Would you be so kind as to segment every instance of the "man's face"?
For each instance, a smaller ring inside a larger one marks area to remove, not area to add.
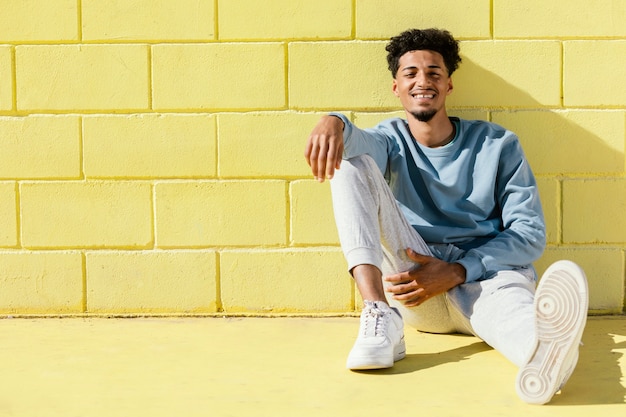
[[[406,111],[421,121],[429,121],[440,111],[445,108],[446,97],[451,93],[453,86],[443,59],[442,55],[437,52],[426,50],[418,50],[405,53],[399,60],[399,68],[393,82],[393,93],[399,97],[402,104]]]

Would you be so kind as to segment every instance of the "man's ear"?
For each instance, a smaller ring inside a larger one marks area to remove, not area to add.
[[[452,94],[450,93],[454,90],[452,78],[449,78],[448,83],[448,90],[446,94],[447,95]]]
[[[393,80],[392,89],[393,93],[398,97],[399,97],[398,88],[397,82],[395,78]]]

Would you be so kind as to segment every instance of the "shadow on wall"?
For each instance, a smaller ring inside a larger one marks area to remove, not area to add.
[[[499,76],[464,57],[463,62],[453,77],[455,88],[449,99],[449,107],[453,108],[478,107],[487,108],[493,112],[492,120],[517,133],[536,175],[545,175],[586,176],[600,174],[623,174],[626,162],[624,155],[624,113],[620,111],[610,111],[578,110],[574,108],[563,108],[557,103],[542,103],[528,93],[510,83]],[[626,241],[626,231],[624,231],[622,242]],[[610,126],[605,126],[610,121],[615,122]],[[542,83],[541,78],[537,78],[537,83]]]
[[[556,259],[570,259],[584,267],[588,277],[591,292],[590,309],[600,312],[621,312],[624,305],[624,280],[623,252],[626,239],[626,221],[621,214],[626,203],[623,178],[625,167],[625,132],[623,111],[564,108],[544,103],[492,72],[464,57],[464,62],[454,76],[455,90],[450,97],[451,114],[455,114],[455,104],[462,118],[466,108],[481,107],[491,110],[491,120],[515,132],[519,137],[530,164],[538,179],[547,227],[548,249],[536,265],[540,274]],[[602,195],[602,205],[595,200]],[[539,73],[537,82],[542,83]]]

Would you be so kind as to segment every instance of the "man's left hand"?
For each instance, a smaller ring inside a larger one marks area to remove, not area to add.
[[[465,282],[466,271],[464,267],[457,263],[449,263],[430,256],[420,255],[411,249],[407,249],[406,252],[409,258],[417,263],[416,267],[404,272],[385,277],[385,281],[391,284],[385,290],[393,294],[393,299],[398,300],[408,307],[414,307],[435,296],[446,292],[452,288]]]

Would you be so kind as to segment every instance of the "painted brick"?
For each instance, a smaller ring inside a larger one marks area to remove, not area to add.
[[[323,43],[305,42],[289,44],[289,102],[291,107],[299,109],[363,109],[396,108],[400,105],[397,98],[392,92],[392,78],[387,68],[385,46],[385,42],[327,42]]]
[[[83,309],[83,267],[81,254],[77,252],[0,252],[0,285],[2,289],[0,293],[0,314],[49,314],[80,313]]]
[[[278,43],[238,43],[232,44],[178,45],[157,45],[153,47],[152,59],[153,63],[153,104],[155,109],[259,109],[282,108],[285,104],[285,50],[283,45]]]
[[[290,192],[291,200],[291,243],[297,245],[311,245],[328,244],[339,245],[339,240],[334,219],[330,187],[328,182],[321,184],[315,181],[296,181],[291,184]]]
[[[272,113],[253,113],[249,114],[224,114],[219,116],[219,173],[221,177],[300,177],[310,175],[310,170],[303,156],[306,140],[320,117],[318,114]]]
[[[25,183],[21,185],[20,196],[21,210],[22,242],[25,247],[35,248],[44,247],[68,248],[85,247],[145,247],[151,244],[152,240],[151,220],[152,214],[150,185],[146,183],[118,182],[53,182],[51,183]]]
[[[0,182],[0,219],[3,219],[0,223],[0,247],[14,247],[18,245],[17,236],[17,202],[16,185],[12,182]]]
[[[198,181],[184,182],[160,183],[156,185],[156,204],[157,246],[162,247],[186,247],[260,245],[277,245],[286,243],[286,187],[283,181]]]
[[[39,178],[79,178],[81,174],[80,160],[81,156],[79,132],[80,128],[79,118],[74,116],[30,116],[26,117],[0,117],[0,147],[2,151],[0,155],[0,178],[32,179]]]
[[[311,39],[346,38],[351,36],[352,16],[352,0],[317,0],[313,2],[305,0],[274,0],[270,2],[260,2],[256,0],[229,0],[219,2],[218,10],[219,16],[219,36],[221,40],[238,39]]]
[[[626,66],[626,40],[616,41],[572,41],[564,42],[563,73],[563,85],[564,105],[569,106],[626,106]]]
[[[453,76],[455,89],[449,97],[448,106],[519,107],[560,106],[561,84],[561,47],[558,41],[464,41],[460,45],[463,62]]]
[[[494,36],[498,38],[550,38],[593,37],[626,37],[626,25],[623,24],[626,19],[626,3],[622,1],[590,0],[555,0],[551,1],[537,0],[528,0],[521,2],[517,0],[499,0],[494,2]]]
[[[148,51],[145,45],[40,45],[36,46],[16,46],[17,106],[19,110],[100,110],[147,109],[149,96],[148,65]]]
[[[406,114],[403,109],[402,111],[386,112],[355,112],[352,120],[358,127],[363,128],[368,128],[375,127],[379,123],[385,120],[393,118],[401,118],[406,120]]]
[[[13,90],[12,67],[11,47],[6,46],[0,46],[0,111],[5,110],[11,110],[13,106]]]
[[[563,181],[563,238],[565,243],[603,243],[626,242],[626,194],[626,179],[577,180]]]
[[[290,250],[245,252],[239,251],[222,253],[220,259],[221,287],[222,304],[225,312],[340,312],[352,310],[351,291],[351,282],[342,253],[339,249],[317,250]]]
[[[490,121],[490,117],[488,112],[486,111],[470,109],[462,109],[450,108],[446,111],[450,117],[458,117],[462,119],[471,120],[479,120]]]
[[[535,173],[540,174],[605,173],[624,171],[624,140],[625,134],[624,112],[598,111],[533,111],[529,112],[493,112],[492,120],[517,133]]]
[[[84,166],[86,177],[129,177],[133,178],[196,177],[213,177],[216,172],[216,155],[215,118],[207,115],[160,115],[144,114],[142,115],[85,117],[84,122],[83,138],[84,144]]]
[[[624,277],[625,277],[623,253],[619,249],[583,248],[557,248],[548,248],[541,259],[535,263],[538,273],[541,274],[554,262],[561,259],[567,259],[575,262],[583,268],[588,280],[590,299],[589,310],[600,313],[622,313],[624,294]]]
[[[89,252],[86,256],[87,286],[87,310],[91,313],[191,313],[216,311],[216,254],[212,252],[174,252]]]
[[[398,35],[401,31],[412,28],[423,28],[438,27],[447,29],[457,38],[490,38],[490,0],[472,0],[460,2],[455,0],[442,0],[435,2],[417,2],[413,0],[396,0],[394,1],[356,1],[356,38],[382,38],[386,39]]]
[[[159,40],[175,41],[186,40],[214,40],[214,0],[127,0],[123,1],[115,0],[82,0],[82,40],[146,40],[150,41]]]
[[[6,41],[11,42],[34,41],[67,41],[78,40],[78,13],[76,0],[25,0],[13,1],[9,0],[1,2],[0,25],[0,42]]]
[[[559,240],[559,235],[558,231],[559,227],[560,211],[560,192],[558,180],[551,178],[537,178],[537,182],[546,225],[547,243],[557,243]]]
[[[369,113],[371,112],[363,113],[357,112],[354,116],[354,121],[356,125],[362,128],[367,128],[376,126],[379,123],[384,120],[392,118],[398,118],[407,119],[406,113],[403,111],[395,111],[397,112],[375,113]],[[449,116],[454,116],[469,120],[489,120],[489,114],[485,111],[461,109],[448,109],[447,111]]]

